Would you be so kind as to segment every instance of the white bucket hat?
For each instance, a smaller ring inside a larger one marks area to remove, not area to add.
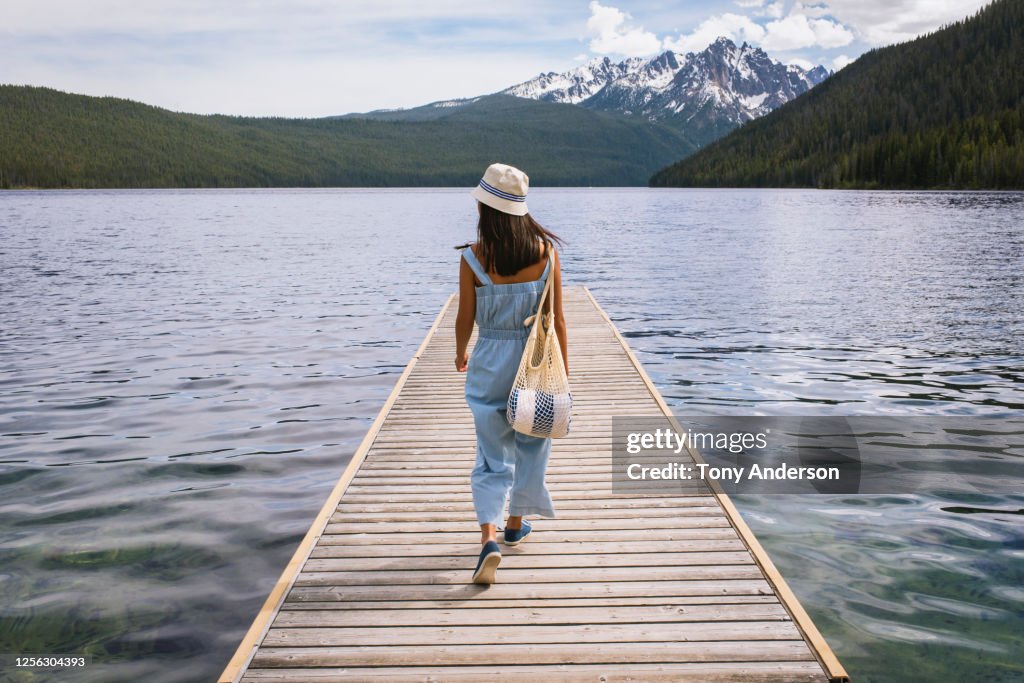
[[[515,167],[499,163],[494,163],[488,167],[478,185],[471,191],[471,195],[481,202],[499,211],[518,216],[528,214],[526,199],[529,183],[527,174]]]

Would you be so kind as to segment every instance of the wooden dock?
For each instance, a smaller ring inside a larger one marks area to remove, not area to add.
[[[220,682],[295,681],[568,681],[846,681],[846,673],[727,496],[719,492],[658,497],[611,493],[611,419],[613,415],[671,415],[668,407],[617,330],[584,287],[564,290],[574,399],[573,434],[554,442],[548,475],[558,519],[537,518],[530,541],[504,550],[497,583],[488,587],[469,583],[480,548],[468,476],[476,454],[472,418],[463,398],[464,375],[453,371],[456,295],[448,300],[221,676]]]

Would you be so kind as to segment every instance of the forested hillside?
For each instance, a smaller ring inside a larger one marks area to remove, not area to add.
[[[652,186],[755,186],[845,188],[1024,188],[1024,0],[997,0],[970,18],[932,34],[907,43],[871,51],[812,90],[762,118],[749,123],[701,151],[653,175]]]
[[[503,95],[486,97],[430,121],[390,121],[349,118],[298,119],[207,116],[178,113],[126,100],[75,95],[38,87],[0,86],[0,187],[90,188],[209,187],[447,186],[475,184],[488,164],[498,160],[525,168],[534,185],[644,185],[653,171],[695,148],[680,134],[665,126],[563,104],[532,101]]]

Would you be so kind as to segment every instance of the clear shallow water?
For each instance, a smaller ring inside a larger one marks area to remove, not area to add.
[[[79,680],[209,681],[221,670],[446,297],[455,287],[458,254],[450,247],[473,238],[475,209],[465,190],[11,192],[0,194],[0,587],[0,652],[90,653],[93,660]],[[1020,299],[1024,266],[1024,194],[539,189],[530,194],[533,214],[569,241],[563,255],[566,282],[590,285],[678,414],[1004,415],[1024,410],[1024,349]],[[1024,495],[959,497],[911,493],[893,496],[746,497],[736,502],[855,680],[1024,680],[1024,514]]]

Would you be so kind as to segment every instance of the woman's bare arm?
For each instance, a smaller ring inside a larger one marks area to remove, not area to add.
[[[567,331],[562,306],[562,293],[560,263],[560,258],[557,250],[552,249],[552,262],[553,270],[552,275],[554,279],[552,283],[552,301],[554,308],[554,324],[564,362],[567,377],[569,372],[569,361],[567,349]]]
[[[456,346],[455,367],[460,373],[467,370],[469,357],[467,351],[468,344],[474,327],[476,298],[474,273],[465,258],[460,258],[459,303],[456,321]]]

